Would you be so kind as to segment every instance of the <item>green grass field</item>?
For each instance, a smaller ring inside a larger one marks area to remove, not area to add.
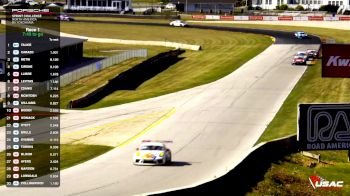
[[[60,100],[61,108],[66,108],[69,102],[69,101],[77,99],[84,95],[105,84],[108,80],[142,62],[146,58],[134,58],[128,60],[95,73],[95,74],[85,77],[73,83],[61,88],[61,95]],[[123,51],[127,50],[145,48],[148,52],[148,57],[154,56],[159,53],[164,52],[169,50],[169,48],[152,46],[137,46],[102,43],[98,43],[86,42],[84,45],[84,57],[94,57],[98,56],[103,57],[114,55]]]
[[[88,108],[89,109],[110,106],[153,97],[189,88],[214,81],[232,72],[247,61],[255,56],[272,44],[272,40],[266,36],[249,34],[226,32],[207,30],[176,28],[133,25],[90,24],[92,23],[63,23],[61,28],[63,32],[87,36],[97,37],[144,40],[172,41],[190,44],[198,44],[202,46],[202,51],[186,51],[182,56],[184,59],[169,68],[143,84],[135,91],[118,91],[114,93]],[[74,84],[70,88],[74,91],[79,91],[79,86],[75,88]],[[107,29],[109,30],[100,32],[94,29]]]
[[[87,20],[104,21],[108,21],[125,22],[137,22],[154,23],[160,23],[167,24],[173,20],[161,19],[153,19],[135,18],[129,18],[111,17],[89,17],[79,16],[75,16],[74,19],[79,20]]]
[[[350,166],[347,160],[347,151],[316,151],[312,153],[321,154],[321,164],[316,161],[305,157],[298,153],[286,156],[284,160],[281,160],[277,163],[273,163],[264,176],[264,180],[258,183],[248,195],[350,195]],[[257,143],[268,141],[282,137],[296,134],[297,130],[297,103],[331,103],[350,102],[350,78],[321,78],[321,65],[319,61],[316,65],[309,67],[286,100],[273,120],[269,125]],[[224,25],[227,26],[237,26],[251,28],[264,28],[293,31],[302,30],[319,36],[323,39],[334,39],[340,43],[350,43],[350,31],[319,28],[279,26],[265,25],[248,25],[242,24],[236,25]],[[341,190],[335,190],[331,191],[319,190],[314,191],[310,184],[308,178],[312,175],[319,175],[328,180],[343,180],[346,186]]]

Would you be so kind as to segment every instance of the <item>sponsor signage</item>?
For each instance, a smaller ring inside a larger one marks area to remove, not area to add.
[[[207,19],[208,20],[225,20],[246,21],[278,21],[276,20],[283,21],[350,21],[350,16],[337,16],[333,17],[321,16],[263,16],[259,15],[253,16],[235,16],[215,15],[192,15],[192,19],[203,20]]]
[[[319,176],[310,176],[309,179],[309,181],[313,189],[318,189],[329,190],[340,189],[344,187],[344,181],[329,181]]]
[[[223,20],[234,20],[234,16],[220,16],[220,19]]]
[[[249,20],[249,16],[234,16],[234,20],[241,21],[248,21]]]
[[[350,44],[322,44],[322,77],[350,77]]]
[[[293,20],[293,16],[280,16],[279,15],[278,20],[283,21],[292,21]]]
[[[192,18],[195,19],[206,19],[206,16],[204,15],[192,15]]]
[[[205,19],[212,20],[219,20],[220,18],[220,16],[218,15],[207,15],[206,14]]]
[[[277,21],[278,19],[278,17],[276,16],[263,16],[263,20],[266,21]]]
[[[315,150],[350,150],[350,104],[299,104],[298,123],[298,135],[299,149],[304,151]]]
[[[308,20],[311,21],[323,21],[324,19],[324,17],[322,16],[308,16]]]
[[[344,20],[350,20],[350,16],[341,16],[340,15],[339,20],[343,21]]]
[[[336,17],[329,16],[331,17],[324,17],[324,21],[339,21],[340,20],[339,17],[335,16]]]
[[[249,16],[249,20],[256,21],[260,21],[264,20],[264,17],[262,16]]]

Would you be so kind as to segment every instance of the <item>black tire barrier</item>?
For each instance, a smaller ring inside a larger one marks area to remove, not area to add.
[[[135,12],[128,14],[122,15],[111,12],[102,12],[98,13],[94,12],[90,12],[86,11],[86,12],[79,11],[73,12],[75,11],[68,11],[69,15],[73,17],[81,16],[84,17],[106,17],[121,18],[140,19],[171,19],[173,20],[180,19],[180,16],[178,15],[135,15]]]
[[[283,160],[286,155],[293,153],[298,152],[296,136],[292,136],[284,139],[274,141],[267,143],[260,147],[250,154],[238,165],[234,169],[230,171],[225,175],[214,180],[192,188],[179,190],[166,193],[162,193],[161,195],[171,196],[176,195],[212,195],[216,194],[225,195],[245,195],[252,190],[252,188],[256,186],[258,182],[262,181],[267,170],[271,167],[271,163],[278,163],[279,160]]]
[[[178,49],[177,50],[173,50],[159,54],[146,60],[132,68],[120,74],[113,79],[109,80],[107,84],[99,88],[87,95],[79,99],[70,101],[68,108],[82,108],[87,107],[97,102],[103,98],[114,92],[118,90],[134,90],[141,85],[141,84],[157,75],[182,59],[182,58],[177,57],[186,51]]]

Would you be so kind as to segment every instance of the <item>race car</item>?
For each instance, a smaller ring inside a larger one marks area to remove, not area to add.
[[[295,32],[294,35],[295,37],[299,39],[303,39],[308,38],[308,34],[302,31],[297,31],[299,32]]]
[[[180,20],[176,20],[169,23],[170,26],[179,27],[186,27],[189,25],[185,22]]]
[[[304,58],[307,60],[308,56],[306,51],[298,51],[296,55],[296,56]]]
[[[64,21],[74,21],[74,18],[73,18],[68,15],[64,13],[60,13],[60,14],[61,15],[57,16],[57,20]]]
[[[317,55],[317,51],[316,50],[308,49],[306,52],[308,60],[312,60],[311,61],[316,59],[318,54]]]
[[[133,164],[136,165],[163,165],[170,164],[172,159],[172,155],[170,150],[166,147],[165,143],[171,143],[171,141],[153,140],[144,140],[136,150],[136,151],[133,156]]]
[[[292,61],[292,65],[306,65],[307,59],[302,56],[297,56],[299,55],[295,56],[294,57]]]

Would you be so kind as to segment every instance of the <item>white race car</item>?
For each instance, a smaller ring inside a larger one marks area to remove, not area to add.
[[[189,25],[185,22],[180,20],[177,20],[170,22],[169,26],[170,24],[170,26],[179,27],[186,27]]]
[[[143,140],[141,144],[136,150],[136,151],[133,156],[133,164],[136,165],[161,165],[170,164],[172,159],[171,150],[166,147],[164,143],[171,143],[171,141],[167,141],[153,140],[155,141],[149,140]]]
[[[302,31],[297,31],[299,32],[296,32],[295,31],[294,36],[299,39],[304,39],[308,38],[308,34]]]

